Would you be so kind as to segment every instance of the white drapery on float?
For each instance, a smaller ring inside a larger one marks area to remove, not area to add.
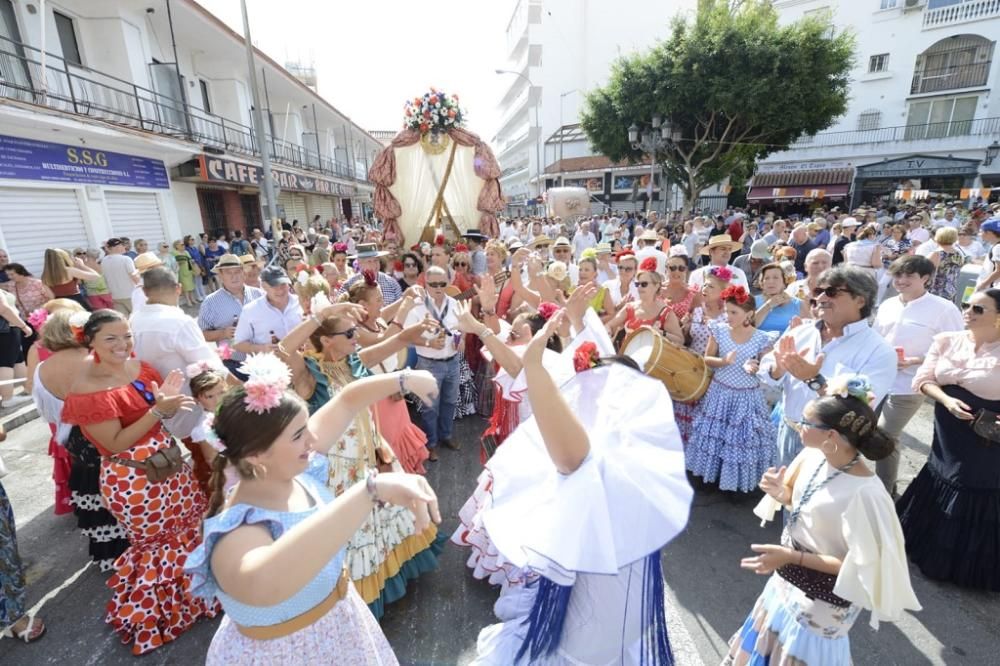
[[[452,128],[440,133],[449,140],[443,150],[429,150],[419,130],[409,129],[401,131],[377,157],[369,172],[369,180],[375,184],[374,202],[375,214],[383,221],[386,238],[395,237],[402,242],[418,242],[429,222],[433,226],[439,191],[448,216],[456,223],[458,233],[478,229],[491,238],[499,235],[496,213],[504,207],[499,180],[501,170],[491,149],[476,134],[460,128]]]

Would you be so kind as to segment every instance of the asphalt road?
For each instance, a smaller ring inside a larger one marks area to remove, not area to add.
[[[2,480],[15,508],[21,553],[28,565],[29,606],[52,594],[39,613],[48,624],[48,634],[39,642],[28,646],[9,640],[0,641],[0,664],[31,666],[38,664],[132,664],[135,658],[102,621],[108,595],[103,574],[86,564],[86,546],[71,517],[52,515],[51,461],[46,454],[48,428],[38,420],[14,429],[0,450],[11,473]],[[720,663],[727,640],[740,625],[764,584],[764,579],[742,571],[737,564],[751,543],[777,542],[776,528],[762,528],[751,512],[753,500],[735,504],[719,493],[698,493],[687,530],[665,549],[664,562],[671,640],[679,666]],[[877,632],[868,627],[868,614],[864,612],[851,632],[853,659],[857,665],[1000,664],[1000,597],[927,581],[911,568],[915,589],[924,609],[895,625],[883,623]],[[473,580],[464,564],[467,552],[449,544],[442,557],[440,569],[411,584],[407,597],[388,608],[382,626],[403,665],[467,664],[474,653],[478,629],[492,621],[491,607],[496,595],[484,582]],[[474,488],[479,469],[477,442],[484,422],[474,416],[459,423],[457,438],[465,444],[460,452],[445,450],[428,475],[442,500],[443,530],[450,532],[457,526],[456,512]],[[201,664],[218,621],[204,621],[176,641],[142,658],[142,664]],[[925,406],[907,429],[902,470],[904,484],[916,473],[927,454],[931,437],[930,410]]]

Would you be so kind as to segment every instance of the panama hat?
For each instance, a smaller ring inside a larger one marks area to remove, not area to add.
[[[712,249],[723,247],[727,248],[731,253],[742,248],[742,244],[733,240],[729,234],[720,234],[710,237],[708,244],[701,248],[700,254],[704,255],[708,255]]]
[[[554,247],[558,246],[562,246],[571,247],[570,241],[564,236],[559,236],[553,244]]]
[[[221,256],[218,261],[212,269],[211,273],[219,273],[220,270],[225,268],[242,267],[242,260],[236,255],[227,253]]]
[[[155,267],[162,266],[163,264],[162,260],[154,253],[150,251],[140,254],[135,258],[134,263],[136,270],[141,274]]]
[[[646,241],[650,241],[655,242],[660,240],[655,230],[651,228],[646,230],[639,236],[637,240]]]
[[[531,239],[527,245],[531,249],[548,246],[552,244],[552,240],[548,237],[544,235],[538,235]]]
[[[373,243],[361,243],[356,245],[356,253],[350,256],[351,259],[363,259],[383,257],[389,255],[389,251],[384,251],[378,250],[377,244]]]

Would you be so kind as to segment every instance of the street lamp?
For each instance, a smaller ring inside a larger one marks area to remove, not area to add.
[[[634,150],[640,150],[651,157],[649,196],[649,209],[653,209],[653,190],[655,186],[656,153],[678,143],[681,139],[681,131],[673,127],[669,119],[665,119],[659,114],[654,114],[649,122],[650,130],[642,130],[634,121],[627,129],[629,143]],[[665,188],[661,188],[661,194],[665,194]],[[665,200],[663,195],[660,200]]]
[[[1000,153],[1000,144],[995,139],[986,149],[986,153],[984,162],[984,166],[990,166]]]
[[[538,133],[535,144],[536,160],[536,178],[537,196],[540,200],[541,194],[541,162],[539,149],[541,130],[539,119],[538,107],[540,100],[536,100],[534,107],[535,122]],[[499,69],[495,69],[495,73],[499,75],[504,74],[512,74],[525,80],[529,87],[529,97],[531,93],[531,90],[534,86],[529,77],[523,73],[511,70]]]

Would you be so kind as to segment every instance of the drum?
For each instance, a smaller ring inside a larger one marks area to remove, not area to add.
[[[705,395],[713,374],[702,357],[666,339],[655,329],[645,325],[626,335],[621,348],[622,353],[636,361],[644,373],[663,382],[674,401],[689,403],[695,402]]]

